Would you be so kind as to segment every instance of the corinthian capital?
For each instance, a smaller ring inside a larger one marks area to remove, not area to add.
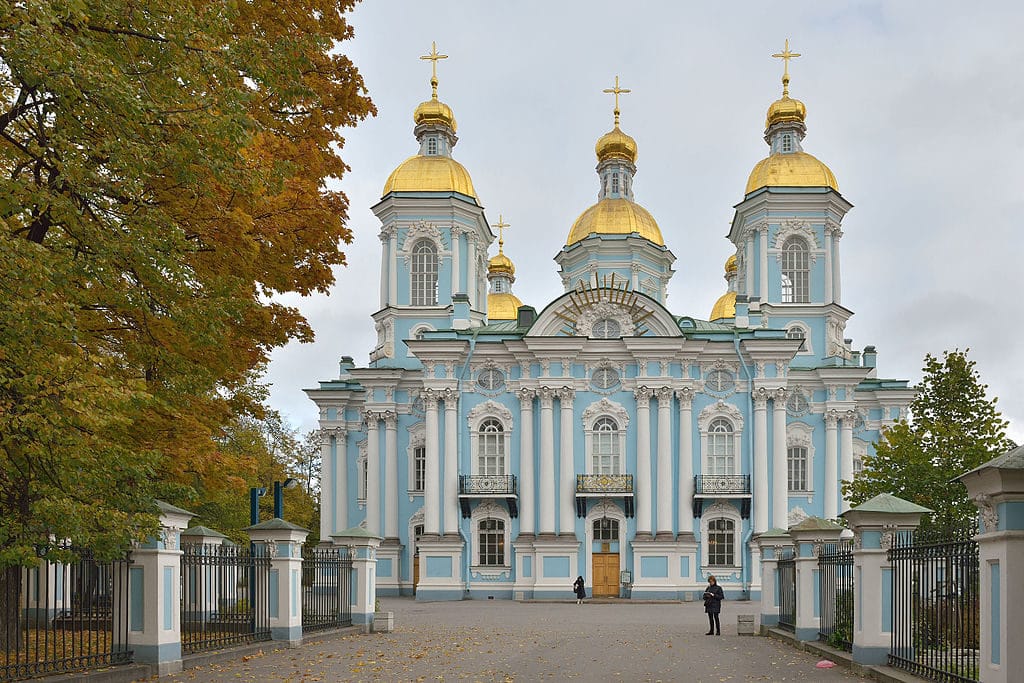
[[[532,402],[537,394],[536,390],[532,388],[520,388],[517,393],[518,398],[523,407],[527,407],[532,408]]]
[[[446,388],[442,392],[446,407],[454,409],[458,403],[459,393],[455,388]]]
[[[382,413],[382,417],[385,423],[386,429],[392,430],[397,428],[397,413],[394,411],[386,411]]]
[[[786,388],[781,387],[776,389],[772,392],[773,399],[776,401],[776,404],[783,404],[786,402],[789,392]]]
[[[758,387],[753,392],[753,398],[756,409],[762,410],[766,409],[768,399],[770,398],[770,393],[765,387]]]
[[[825,414],[825,425],[829,428],[835,429],[837,425],[840,418],[838,410],[833,409],[829,409]]]
[[[546,386],[539,387],[538,394],[542,409],[551,409],[555,395],[555,391],[553,388]]]
[[[658,400],[659,406],[670,404],[674,394],[672,387],[659,387],[654,392]]]
[[[436,409],[438,402],[442,396],[440,391],[433,389],[423,389],[419,395],[427,409],[433,408]]]
[[[637,401],[649,401],[653,395],[653,390],[646,386],[641,386],[634,389],[634,395]]]
[[[562,387],[556,390],[556,394],[560,401],[562,401],[563,405],[573,400],[575,396],[575,390],[570,387]]]
[[[694,391],[692,387],[683,387],[676,390],[675,394],[680,403],[680,406],[684,408],[688,408],[692,406],[692,402],[694,394]]]

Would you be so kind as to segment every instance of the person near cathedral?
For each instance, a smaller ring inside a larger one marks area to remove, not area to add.
[[[708,581],[708,585],[703,594],[705,610],[708,616],[709,624],[709,631],[704,635],[721,635],[720,630],[720,621],[721,603],[724,598],[724,593],[722,588],[717,584],[717,580],[715,576],[709,574]]]
[[[586,596],[585,583],[582,576],[578,576],[573,585],[573,590],[575,593],[577,600],[577,605],[582,604]]]

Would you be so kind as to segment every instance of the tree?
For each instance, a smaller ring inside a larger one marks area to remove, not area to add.
[[[976,508],[967,498],[966,488],[950,480],[1015,447],[1006,436],[1007,423],[996,409],[997,398],[988,399],[974,361],[967,358],[968,351],[945,351],[941,359],[926,354],[922,381],[910,406],[912,421],[900,420],[883,431],[883,437],[875,446],[875,455],[864,459],[862,471],[852,481],[843,483],[843,492],[854,506],[885,491],[935,511],[928,519],[921,526],[948,530],[968,527],[975,520]]]
[[[331,267],[345,262],[339,244],[350,242],[344,194],[327,189],[326,180],[344,173],[339,130],[375,112],[355,66],[335,48],[352,34],[344,16],[355,0],[232,1],[128,0],[0,0],[0,240],[0,513],[0,568],[0,583],[18,577],[16,566],[35,562],[35,547],[64,538],[111,556],[155,529],[153,494],[217,470],[216,436],[236,415],[259,414],[263,394],[255,380],[271,349],[292,339],[309,340],[312,332],[298,311],[272,301],[276,293],[325,291],[333,281]]]

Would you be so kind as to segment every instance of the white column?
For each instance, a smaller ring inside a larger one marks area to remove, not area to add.
[[[833,285],[834,303],[841,304],[841,280],[839,243],[843,233],[838,225],[831,225],[832,243],[833,273]]]
[[[826,428],[825,441],[824,502],[824,508],[823,512],[826,519],[838,519],[839,510],[838,503],[839,479],[837,453],[837,434],[838,412],[834,410],[828,410],[825,415],[825,422]]]
[[[768,450],[767,401],[770,393],[762,387],[754,391],[754,431],[753,492],[753,512],[755,533],[763,533],[772,527],[769,517],[769,489],[770,474],[768,464]],[[785,528],[784,524],[779,528]]]
[[[534,465],[533,420],[533,402],[536,392],[532,389],[519,389],[518,395],[521,407],[520,422],[521,428],[520,432],[519,505],[520,534],[535,534]]]
[[[650,431],[650,401],[653,393],[650,388],[643,386],[635,389],[634,393],[637,404],[637,478],[635,494],[636,504],[637,535],[646,534],[651,534],[652,500],[653,493],[651,476]]]
[[[379,536],[381,532],[381,510],[380,487],[381,482],[380,443],[379,422],[381,417],[380,413],[373,411],[366,411],[364,415],[367,427],[367,447],[366,522],[366,529],[369,533]]]
[[[451,271],[452,275],[451,292],[453,294],[460,293],[460,237],[463,232],[462,228],[453,226],[450,233],[450,237],[452,246]]]
[[[658,402],[657,485],[657,535],[661,537],[671,536],[673,522],[671,513],[672,505],[672,481],[671,434],[671,413],[673,390],[669,387],[660,387],[656,393]]]
[[[424,535],[438,535],[440,531],[440,480],[438,407],[439,393],[430,389],[420,392],[425,406],[425,454],[424,509]]]
[[[743,293],[752,296],[754,291],[754,271],[755,259],[754,236],[755,232],[752,230],[747,233],[745,257],[746,274]]]
[[[467,290],[466,294],[470,299],[470,305],[471,309],[477,308],[477,294],[478,290],[477,275],[477,268],[476,249],[477,239],[475,234],[467,233]]]
[[[780,528],[788,528],[788,481],[787,458],[786,421],[786,390],[781,388],[773,392],[773,472],[772,483],[773,505],[772,526]]]
[[[540,462],[540,494],[539,498],[540,534],[555,534],[555,514],[554,510],[555,496],[555,485],[553,427],[553,405],[554,391],[548,387],[541,387],[539,392],[541,409],[540,436],[541,457]]]
[[[385,515],[384,523],[385,537],[393,539],[398,539],[398,522],[399,502],[397,452],[397,414],[393,411],[387,411],[383,415],[385,423],[385,485],[384,489]]]
[[[833,255],[832,246],[832,233],[827,224],[824,231],[825,235],[825,258],[824,267],[825,273],[824,277],[825,293],[825,303],[831,303],[833,300],[833,268],[832,259]]]
[[[340,511],[346,507],[348,501],[338,495],[337,476],[332,466],[332,462],[336,449],[336,435],[340,430],[333,428],[321,428],[320,433],[321,457],[321,486],[324,498],[321,506],[320,525],[320,538],[327,538],[335,529]]]
[[[841,479],[845,481],[850,481],[853,477],[853,430],[855,418],[855,412],[849,411],[843,415],[841,422]],[[843,512],[850,509],[850,505],[848,499],[844,496],[842,500],[841,507]]]
[[[768,233],[769,228],[766,222],[763,226],[758,229],[760,241],[759,257],[760,279],[760,285],[758,295],[762,303],[769,301],[768,300]]]
[[[573,403],[575,392],[572,388],[564,387],[558,391],[560,409],[559,498],[559,535],[575,535],[575,474],[573,443]]]
[[[398,304],[397,265],[398,258],[397,249],[397,229],[393,228],[390,232],[389,247],[389,266],[388,270],[389,276],[389,288],[388,301],[392,304]]]
[[[382,245],[380,281],[380,309],[386,308],[390,303],[388,299],[389,270],[390,258],[390,251],[389,247],[390,243],[388,229],[386,228],[378,235]]]
[[[693,396],[692,388],[687,387],[675,391],[679,402],[679,497],[677,509],[678,519],[678,533],[692,533],[693,529],[692,502],[694,493],[692,400]]]
[[[454,389],[446,389],[444,393],[445,413],[445,435],[443,489],[443,527],[445,535],[458,533],[459,514],[457,446],[458,442],[457,415],[458,391]]]

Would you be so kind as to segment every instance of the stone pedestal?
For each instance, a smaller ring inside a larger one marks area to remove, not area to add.
[[[416,588],[416,597],[417,601],[461,600],[466,596],[467,585],[463,577],[463,554],[466,550],[463,538],[457,533],[437,536],[424,535],[418,540],[419,558],[419,582]]]
[[[330,537],[335,545],[346,547],[352,562],[353,582],[351,612],[353,625],[361,627],[364,631],[369,632],[374,617],[376,598],[376,580],[375,573],[377,549],[382,539],[357,526]]]
[[[820,579],[818,567],[818,556],[824,543],[838,541],[844,527],[818,517],[809,517],[788,530],[795,546],[796,594],[796,613],[795,634],[798,640],[812,641],[818,640],[820,627],[819,601],[820,589]]]
[[[308,530],[278,518],[274,518],[246,529],[257,551],[271,558],[268,582],[267,610],[272,639],[295,647],[302,643],[302,545],[309,534]]]

